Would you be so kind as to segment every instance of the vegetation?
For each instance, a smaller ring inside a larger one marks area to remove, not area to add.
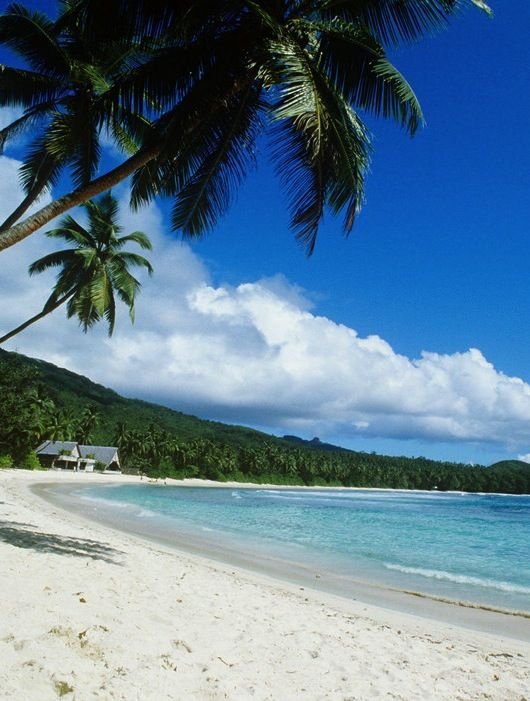
[[[387,49],[445,27],[450,16],[462,6],[472,4],[490,12],[484,0],[402,0],[398,2],[343,0],[225,0],[217,2],[150,0],[61,0],[57,21],[13,3],[0,18],[0,44],[15,53],[14,65],[2,67],[0,74],[0,105],[20,109],[24,113],[0,132],[2,143],[23,131],[32,135],[21,172],[26,196],[0,228],[0,250],[16,243],[56,217],[132,176],[131,202],[136,208],[159,195],[174,197],[172,224],[185,235],[196,236],[212,229],[231,202],[239,184],[255,162],[257,138],[265,134],[273,143],[267,150],[275,162],[290,204],[292,229],[311,253],[325,209],[344,216],[344,230],[348,234],[361,207],[371,144],[360,115],[368,113],[396,120],[412,135],[422,122],[422,112],[412,88],[387,58]],[[71,190],[17,224],[43,190],[64,180],[65,171],[71,172]],[[102,136],[110,139],[123,155],[120,164],[104,174],[99,174]]]
[[[3,399],[0,403],[0,457],[5,465],[10,458],[18,465],[25,465],[30,458],[31,451],[35,448],[42,434],[44,417],[51,411],[52,405],[37,383],[38,373],[35,367],[21,362],[16,358],[10,358],[8,362],[2,360],[0,367],[0,395]]]
[[[504,461],[488,468],[417,458],[393,457],[346,450],[315,441],[302,441],[293,437],[280,439],[247,428],[206,421],[153,404],[121,397],[116,393],[81,376],[47,363],[0,350],[0,389],[5,400],[0,409],[0,456],[12,453],[16,463],[21,465],[40,439],[51,438],[50,428],[62,426],[61,439],[74,439],[86,426],[87,419],[91,417],[90,431],[94,443],[119,446],[121,461],[127,470],[140,471],[150,476],[195,477],[215,479],[298,485],[321,485],[523,493],[530,493],[530,465],[519,461]]]
[[[141,255],[121,250],[126,243],[134,242],[142,248],[151,250],[151,243],[143,232],[136,231],[125,236],[118,236],[122,229],[117,223],[118,203],[111,193],[106,193],[97,202],[87,201],[83,206],[88,216],[88,228],[84,227],[69,215],[61,220],[58,228],[46,232],[47,237],[63,239],[74,246],[71,248],[53,252],[34,262],[29,269],[30,275],[56,267],[60,268],[56,283],[42,311],[0,338],[1,344],[66,303],[68,317],[76,316],[85,332],[104,317],[108,323],[108,332],[112,335],[115,323],[116,307],[115,294],[128,306],[131,320],[134,321],[134,310],[135,298],[140,288],[140,283],[129,271],[130,266],[143,267],[152,273],[152,265]]]

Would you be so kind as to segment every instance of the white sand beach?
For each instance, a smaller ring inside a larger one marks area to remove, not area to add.
[[[32,485],[49,482],[96,481],[139,478],[1,470],[0,475],[0,577],[1,606],[0,629],[0,698],[20,700],[84,699],[156,700],[163,699],[298,700],[370,701],[376,699],[463,701],[488,700],[521,701],[530,698],[530,618],[518,622],[529,628],[527,641],[509,637],[509,627],[499,629],[503,635],[484,633],[445,623],[333,596],[181,552],[102,525],[58,508],[29,490]]]

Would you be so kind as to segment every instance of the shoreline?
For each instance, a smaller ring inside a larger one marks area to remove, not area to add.
[[[495,634],[472,631],[454,622],[443,622],[343,598],[171,548],[66,511],[33,494],[31,484],[82,482],[74,475],[0,470],[0,554],[3,564],[0,576],[5,612],[0,620],[0,682],[6,699],[88,699],[99,697],[121,699],[197,699],[272,700],[292,698],[369,701],[378,696],[406,701],[429,699],[441,701],[459,698],[521,699],[527,694],[530,665],[528,644],[506,636],[498,626]],[[83,483],[139,482],[138,477],[81,475]]]
[[[270,556],[261,556],[252,557],[234,547],[208,542],[207,538],[187,533],[183,536],[165,535],[161,528],[154,529],[147,523],[134,518],[126,519],[111,506],[85,504],[71,493],[79,488],[80,484],[74,477],[71,481],[59,480],[44,481],[30,486],[30,490],[40,498],[88,522],[96,521],[104,526],[168,548],[175,553],[194,556],[230,568],[236,567],[241,570],[292,585],[311,589],[317,592],[341,598],[346,602],[353,601],[402,614],[416,616],[424,619],[457,626],[477,632],[488,633],[530,643],[530,612],[507,609],[472,601],[453,599],[424,592],[393,587],[380,582],[329,576],[314,571],[307,566],[275,559]],[[232,489],[234,485],[198,480],[189,481],[184,485],[180,480],[167,480],[167,485],[176,486],[217,488],[221,485]],[[123,484],[122,478],[114,476],[105,483]],[[141,482],[134,476],[126,476],[126,482],[137,484]],[[117,515],[121,516],[120,521],[115,520]],[[245,488],[259,488],[249,485]],[[93,484],[97,484],[98,475]]]

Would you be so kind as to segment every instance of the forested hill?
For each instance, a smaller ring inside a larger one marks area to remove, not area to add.
[[[135,399],[126,399],[113,390],[96,383],[86,377],[56,366],[45,361],[31,358],[15,353],[9,353],[0,349],[0,361],[17,359],[22,365],[37,371],[39,381],[43,386],[59,412],[63,412],[65,419],[79,417],[87,406],[97,407],[100,419],[92,432],[91,441],[96,444],[110,444],[114,441],[116,424],[122,423],[132,430],[144,430],[151,425],[155,425],[160,431],[167,431],[184,440],[202,438],[235,445],[264,442],[271,439],[268,435],[245,427],[236,426],[205,420],[173,410],[163,406]]]
[[[43,361],[0,350],[0,464],[7,464],[8,452],[17,464],[26,465],[29,453],[41,439],[72,440],[88,443],[118,446],[125,469],[142,471],[155,475],[204,477],[213,479],[298,484],[310,484],[519,493],[530,493],[530,465],[517,461],[505,461],[489,468],[416,458],[386,456],[342,449],[316,440],[306,441],[293,436],[277,438],[249,428],[200,419],[156,404],[122,397],[114,391],[93,382],[87,378]]]

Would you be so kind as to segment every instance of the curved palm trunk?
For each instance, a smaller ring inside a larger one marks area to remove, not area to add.
[[[162,150],[162,143],[142,149],[117,167],[87,184],[55,200],[21,222],[4,231],[0,231],[0,251],[5,249],[19,242],[59,215],[76,206],[109,189],[120,182],[160,154]],[[0,338],[0,343],[4,342],[5,338]]]
[[[14,336],[18,334],[37,321],[48,315],[64,303],[71,297],[73,293],[64,296],[57,301],[56,304],[46,310],[44,309],[40,312],[17,327],[0,338],[0,345]]]

